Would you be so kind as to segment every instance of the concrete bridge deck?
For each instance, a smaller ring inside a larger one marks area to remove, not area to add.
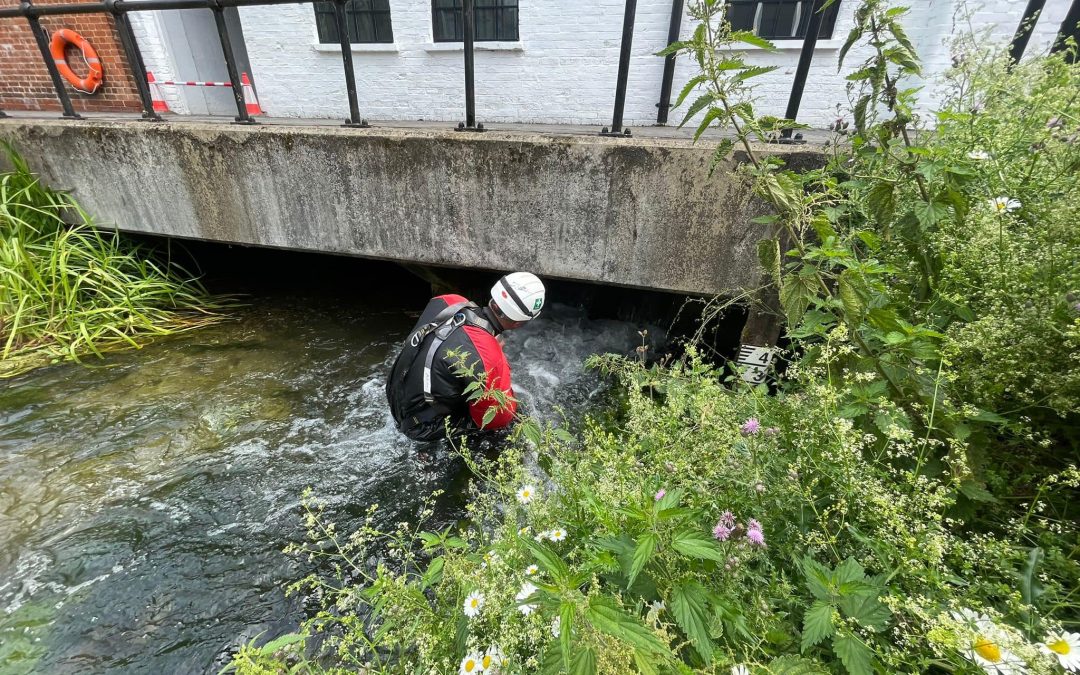
[[[633,138],[604,138],[591,127],[498,124],[485,133],[459,133],[448,122],[382,123],[366,130],[326,126],[326,121],[270,120],[256,127],[180,118],[175,123],[157,124],[103,115],[80,121],[45,119],[37,113],[0,119],[0,138],[11,142],[52,187],[70,189],[83,207],[103,225],[133,232],[386,259],[415,264],[500,270],[525,269],[553,277],[698,294],[724,294],[757,283],[755,245],[763,233],[748,221],[766,211],[737,170],[738,154],[707,176],[713,143],[693,144],[691,131],[657,127],[635,128]],[[760,147],[762,152],[789,155],[788,162],[803,166],[819,162],[820,145]]]

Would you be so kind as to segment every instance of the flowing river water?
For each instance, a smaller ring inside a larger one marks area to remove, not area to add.
[[[342,530],[351,530],[369,503],[379,502],[385,524],[413,517],[423,496],[440,487],[458,495],[467,477],[447,453],[418,454],[417,447],[395,431],[385,403],[383,380],[399,344],[420,309],[292,296],[255,300],[228,323],[86,364],[60,364],[0,384],[0,673],[216,673],[239,643],[288,632],[304,617],[300,600],[284,597],[283,586],[307,572],[304,563],[280,553],[285,544],[302,536],[297,506],[304,487],[313,486]],[[603,389],[597,376],[581,368],[586,355],[611,351],[630,354],[640,341],[637,324],[587,320],[580,310],[556,306],[530,325],[508,335],[507,350],[519,398],[541,418],[583,409]],[[444,519],[453,517],[460,504],[450,497],[442,507]]]

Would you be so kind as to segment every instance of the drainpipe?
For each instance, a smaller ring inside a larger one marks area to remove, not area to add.
[[[656,125],[662,126],[667,124],[669,111],[671,106],[671,94],[676,57],[674,53],[665,57],[665,62],[659,101],[657,105],[658,111]],[[684,0],[672,0],[672,6],[667,43],[669,45],[678,40],[680,34]]]

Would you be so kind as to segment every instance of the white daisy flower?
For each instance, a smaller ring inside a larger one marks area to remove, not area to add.
[[[536,542],[540,542],[549,537],[550,533],[547,531],[540,531],[533,537]]]
[[[483,606],[485,599],[483,594],[478,591],[474,591],[469,594],[465,600],[463,610],[465,615],[470,618],[477,616]]]
[[[551,635],[555,638],[559,638],[561,633],[561,617],[555,617],[551,625],[550,629]]]
[[[502,664],[504,660],[504,656],[500,648],[496,645],[491,645],[481,659],[481,665],[484,671],[494,674],[499,672],[499,668]]]
[[[538,574],[539,570],[538,566],[535,564],[531,564],[526,568],[525,573],[528,576],[534,576]]]
[[[1000,631],[987,615],[965,608],[951,614],[954,620],[971,628],[974,634],[969,644],[963,651],[964,655],[982,669],[989,675],[1022,675],[1028,672],[1022,659],[1013,654],[1004,647],[996,636]]]
[[[560,542],[566,539],[567,535],[566,531],[560,528],[555,528],[548,532],[548,538],[553,542]]]
[[[999,196],[990,201],[990,203],[995,212],[999,214],[1016,211],[1023,205],[1019,200],[1003,196]]]
[[[985,151],[980,149],[968,152],[967,155],[968,158],[973,160],[982,161],[989,160],[991,157],[991,155]]]
[[[459,670],[460,675],[471,675],[475,673],[479,673],[484,670],[480,656],[474,653],[466,655],[464,659],[461,662]]]
[[[750,670],[746,665],[740,664],[731,667],[731,675],[750,675]]]
[[[1080,633],[1061,632],[1047,637],[1044,644],[1040,645],[1040,649],[1046,654],[1056,657],[1061,667],[1070,672],[1080,672]]]
[[[529,504],[535,498],[536,490],[534,486],[530,485],[523,485],[517,492],[517,499],[522,504]]]
[[[530,582],[524,582],[515,598],[515,600],[519,603],[518,609],[522,614],[527,616],[533,612],[536,608],[536,604],[519,604],[527,600],[538,588]]]
[[[530,526],[526,526],[519,528],[518,533],[519,536],[523,536],[527,534],[530,530]]]

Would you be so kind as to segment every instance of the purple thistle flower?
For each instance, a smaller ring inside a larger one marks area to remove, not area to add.
[[[716,525],[713,530],[713,537],[720,541],[727,541],[733,532],[733,528],[728,528],[721,522]]]
[[[720,517],[719,524],[723,525],[730,530],[734,529],[736,525],[735,516],[731,511],[727,510],[722,513]]]
[[[765,430],[765,434],[772,436],[779,434],[779,429],[776,427],[770,427]]]
[[[747,420],[740,428],[743,435],[752,435],[757,434],[761,427],[759,422],[757,419],[752,417]]]
[[[666,496],[666,492],[664,489],[660,489],[654,496],[655,501],[659,501],[664,498],[665,494]]]
[[[757,520],[752,518],[747,521],[747,530],[761,530],[763,525]]]
[[[747,529],[746,537],[754,546],[765,547],[765,539],[763,533],[760,529]]]

